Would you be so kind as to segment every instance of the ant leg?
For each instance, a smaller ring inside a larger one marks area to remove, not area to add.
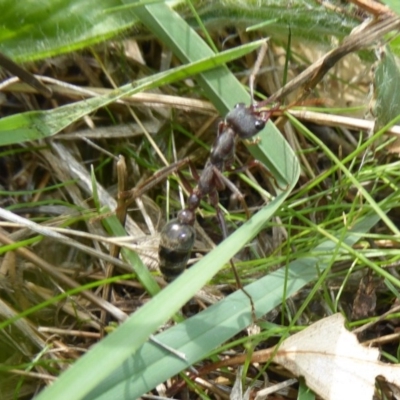
[[[222,232],[224,241],[228,236],[226,222],[222,212],[219,206],[219,198],[217,189],[209,194],[210,203],[213,205],[216,211],[217,218],[221,227]],[[249,300],[250,302],[253,322],[257,321],[256,320],[255,308],[253,300],[251,296],[242,285],[241,280],[236,268],[232,259],[229,260],[231,267],[234,274],[237,288],[241,290]]]
[[[192,175],[196,182],[198,182],[200,178],[200,177],[196,168],[190,158],[188,164]]]
[[[103,219],[115,214],[121,219],[118,215],[123,215],[126,209],[132,204],[134,200],[143,195],[146,191],[150,189],[171,174],[176,172],[190,161],[189,156],[157,171],[151,176],[143,182],[135,187],[129,190],[118,191],[117,206],[116,210],[105,214],[95,218],[93,220]]]
[[[181,180],[181,182],[183,186],[188,193],[191,193],[193,190],[192,186],[190,184],[183,174],[178,170],[177,172]],[[200,177],[194,165],[190,159],[188,159],[188,162],[187,162],[189,166],[190,172],[195,181],[198,182],[200,178]]]
[[[130,190],[121,192],[119,194],[119,199],[124,199],[126,202],[126,207],[130,204],[138,197],[142,195],[147,191],[164,179],[172,173],[176,172],[185,165],[189,163],[190,159],[187,157],[161,169],[157,171],[150,177],[142,183],[136,187]]]
[[[249,300],[250,302],[251,307],[251,311],[253,323],[255,323],[257,319],[255,311],[255,308],[253,300],[251,296],[243,286],[240,279],[239,275],[235,266],[232,259],[230,259],[230,265],[235,277],[237,288],[242,291]]]
[[[253,106],[253,109],[257,110],[257,112],[262,113],[264,117],[262,117],[264,121],[268,121],[269,119],[275,112],[280,110],[281,105],[279,101],[277,102],[269,98],[267,98]],[[272,107],[268,109],[264,109],[262,108],[272,103],[273,102],[277,103]]]
[[[243,195],[237,187],[226,177],[221,173],[222,172],[215,167],[213,172],[214,172],[216,179],[216,180],[220,182],[218,190],[222,190],[225,186],[226,187],[230,189],[232,193],[236,194],[239,200],[242,205],[242,207],[246,214],[246,218],[249,219],[250,217],[250,213],[246,203]]]

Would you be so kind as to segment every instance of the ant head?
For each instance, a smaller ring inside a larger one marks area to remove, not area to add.
[[[255,106],[251,105],[252,106],[248,107],[243,103],[238,103],[233,110],[228,113],[226,117],[225,122],[241,139],[246,139],[250,138],[254,136],[262,130],[265,126],[267,120],[263,117],[263,113],[256,110]]]

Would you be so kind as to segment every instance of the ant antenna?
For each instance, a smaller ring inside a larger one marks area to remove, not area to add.
[[[251,99],[251,106],[253,106],[254,100],[254,82],[257,75],[260,70],[263,59],[264,60],[268,46],[266,40],[261,46],[251,73],[249,77],[249,84]]]

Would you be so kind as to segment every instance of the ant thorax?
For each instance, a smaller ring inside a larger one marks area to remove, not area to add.
[[[223,170],[224,168],[225,161],[230,161],[233,159],[235,151],[235,138],[236,134],[234,130],[231,128],[224,122],[221,126],[222,126],[222,131],[215,140],[210,153],[209,162],[215,166],[220,170]]]

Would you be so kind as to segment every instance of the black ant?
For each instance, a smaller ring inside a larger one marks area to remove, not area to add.
[[[220,123],[217,137],[211,149],[210,155],[201,174],[197,177],[197,185],[190,192],[187,207],[179,212],[176,219],[169,221],[163,228],[160,235],[159,256],[160,270],[167,282],[171,282],[181,274],[186,268],[196,237],[194,228],[195,212],[203,198],[208,196],[215,209],[222,231],[223,239],[227,239],[227,230],[225,220],[219,206],[219,197],[218,192],[227,187],[237,194],[248,217],[249,213],[243,196],[233,183],[222,174],[231,168],[235,153],[235,146],[236,138],[245,139],[250,139],[262,130],[270,117],[277,107],[267,110],[252,105],[248,107],[243,103],[239,103],[227,115],[224,121]],[[253,318],[255,321],[255,314],[253,301],[251,297],[243,287],[236,269],[231,259],[230,263],[238,286],[250,300]]]
[[[159,248],[160,270],[167,282],[171,282],[185,270],[195,241],[195,231],[194,226],[196,210],[199,206],[202,199],[208,196],[215,209],[222,230],[223,238],[227,238],[227,230],[224,218],[219,205],[219,197],[218,192],[227,187],[239,197],[248,218],[249,212],[243,196],[235,185],[223,175],[223,171],[231,171],[235,153],[235,143],[238,138],[243,140],[250,139],[262,130],[273,113],[278,109],[279,105],[267,110],[264,106],[269,103],[268,99],[260,103],[247,106],[243,103],[238,103],[226,116],[224,121],[219,124],[218,135],[214,142],[208,159],[200,175],[191,167],[192,173],[197,182],[196,186],[192,189],[186,181],[182,179],[183,184],[190,193],[187,207],[179,212],[176,218],[167,223],[162,229]],[[121,197],[127,199],[127,203],[139,196],[149,187],[163,179],[168,173],[178,170],[183,164],[190,163],[190,159],[184,159],[159,171],[141,185],[130,191],[121,193]],[[253,99],[253,84],[255,73],[259,68],[266,49],[261,50],[250,79],[251,94]],[[232,261],[231,265],[239,288],[249,297],[254,315],[254,306],[251,297],[242,286],[239,277]],[[278,187],[276,180],[272,177]]]
[[[197,185],[190,193],[187,207],[179,212],[177,218],[172,220],[165,225],[161,232],[161,238],[159,248],[160,270],[168,282],[172,281],[184,271],[194,244],[195,236],[194,224],[195,220],[195,212],[203,198],[208,195],[210,202],[216,209],[217,217],[222,228],[223,238],[227,238],[227,231],[225,221],[219,205],[219,197],[218,192],[228,187],[237,194],[248,216],[248,210],[241,192],[221,173],[230,169],[234,158],[236,137],[243,139],[250,139],[262,130],[271,115],[277,108],[259,111],[255,106],[246,107],[244,103],[239,103],[227,115],[224,121],[220,123],[218,136],[213,145],[209,157],[201,174],[197,178]]]

